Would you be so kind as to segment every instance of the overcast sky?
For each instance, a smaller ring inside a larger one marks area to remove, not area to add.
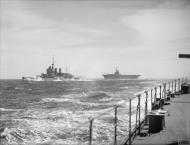
[[[74,75],[93,78],[101,78],[103,73],[114,73],[116,65],[122,74],[140,74],[145,78],[173,78],[186,76],[190,74],[190,59],[178,59],[178,53],[190,53],[190,0],[110,0],[66,0],[0,0],[0,78],[4,79],[9,78],[20,78],[23,76],[34,76],[46,72],[46,69],[52,62],[53,55],[55,59],[55,66],[60,67],[64,70],[68,66],[68,71]]]

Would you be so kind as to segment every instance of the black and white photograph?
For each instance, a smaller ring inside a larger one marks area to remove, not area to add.
[[[0,0],[0,145],[190,145],[190,19],[190,0]]]

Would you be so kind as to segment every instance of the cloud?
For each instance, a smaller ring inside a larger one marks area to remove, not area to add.
[[[160,9],[185,9],[189,7],[190,5],[190,1],[188,0],[160,0],[163,2],[159,4],[157,8]]]
[[[3,49],[22,49],[34,49],[34,50],[54,48],[65,48],[79,45],[83,45],[94,42],[98,39],[107,35],[107,32],[99,29],[90,28],[75,24],[69,23],[62,21],[58,21],[49,19],[45,19],[45,18],[26,11],[19,7],[19,8],[15,7],[11,8],[9,4],[5,4],[4,8],[1,21],[2,34],[1,37],[3,44]]]
[[[134,53],[133,57],[129,58],[129,60],[133,60],[136,57],[138,62],[137,66],[142,69],[139,69],[140,72],[144,69],[139,66],[146,66],[147,69],[151,69],[154,68],[150,74],[166,76],[168,74],[166,70],[172,69],[170,70],[175,70],[176,74],[174,75],[182,75],[186,72],[185,67],[186,62],[183,65],[182,60],[177,60],[178,56],[178,53],[183,52],[189,53],[189,48],[190,44],[188,40],[189,40],[190,36],[190,6],[184,6],[182,3],[181,6],[176,6],[173,4],[172,8],[168,6],[169,1],[166,3],[162,3],[158,8],[152,9],[148,9],[142,10],[132,15],[126,15],[122,16],[120,20],[121,24],[125,25],[126,29],[131,28],[135,29],[138,32],[140,41],[139,41],[138,45],[134,47],[133,53]],[[162,74],[157,74],[159,70],[163,70]],[[148,74],[148,71],[143,73]],[[174,68],[181,68],[177,70]],[[135,55],[135,51],[137,55]],[[127,56],[127,51],[126,54]]]
[[[139,12],[139,13],[132,16],[125,16],[121,19],[122,23],[135,29],[140,33],[141,37],[144,41],[146,43],[154,43],[167,41],[179,39],[185,37],[190,36],[190,34],[188,30],[190,30],[190,24],[189,26],[190,20],[190,13],[189,9],[185,10],[153,10],[149,9],[151,10],[146,10]]]

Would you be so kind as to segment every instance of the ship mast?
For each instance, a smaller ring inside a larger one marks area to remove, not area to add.
[[[53,57],[53,66],[54,64],[54,55]]]
[[[54,66],[54,55],[53,57],[52,68],[53,70]]]
[[[119,75],[119,72],[117,68],[117,64],[116,67],[115,75]]]

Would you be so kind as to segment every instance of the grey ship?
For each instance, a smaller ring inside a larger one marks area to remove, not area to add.
[[[59,72],[57,68],[54,68],[54,63],[53,61],[52,65],[47,68],[46,73],[42,73],[40,77],[44,80],[48,80],[46,81],[51,80],[61,80],[70,79],[74,78],[74,75],[71,74],[66,72],[67,73],[62,73],[61,70],[61,68],[59,68]]]
[[[73,75],[69,73],[67,73],[67,71],[64,73],[63,74],[60,67],[59,69],[54,67],[54,58],[53,61],[52,65],[47,68],[46,73],[42,73],[41,75],[37,75],[34,79],[34,77],[22,77],[22,80],[31,81],[58,81],[73,80],[79,80],[80,78],[81,77],[76,77]]]
[[[116,70],[114,74],[105,74],[103,75],[104,79],[136,79],[141,76],[139,75],[124,75],[120,74],[118,69],[116,67]]]

